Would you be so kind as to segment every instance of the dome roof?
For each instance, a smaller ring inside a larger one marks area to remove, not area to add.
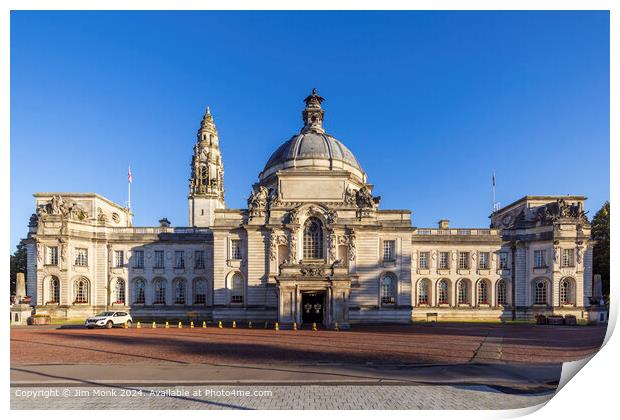
[[[322,126],[324,112],[321,107],[322,98],[313,90],[312,94],[305,99],[307,107],[302,114],[305,124],[300,134],[295,135],[276,149],[267,162],[260,176],[261,180],[280,170],[290,168],[327,170],[337,169],[350,171],[361,180],[365,180],[365,175],[358,161],[351,151],[341,142],[332,136],[326,133]]]
[[[296,135],[281,145],[271,156],[267,163],[263,172],[266,172],[269,168],[280,165],[289,166],[284,164],[288,161],[294,161],[304,159],[327,159],[331,161],[338,161],[347,164],[360,171],[362,170],[357,160],[351,151],[342,142],[327,134],[322,134],[310,132]]]

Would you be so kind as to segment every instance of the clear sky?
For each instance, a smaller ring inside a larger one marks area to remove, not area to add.
[[[602,12],[13,12],[11,20],[11,249],[26,235],[29,216],[34,210],[34,191],[96,192],[123,205],[127,199],[127,167],[130,163],[133,171],[132,200],[135,226],[155,225],[165,215],[176,227],[188,225],[187,194],[192,149],[203,112],[209,104],[218,128],[225,169],[226,204],[231,208],[245,207],[248,193],[271,153],[301,128],[302,100],[314,86],[325,99],[325,128],[354,152],[385,209],[411,209],[414,226],[435,226],[439,218],[449,218],[453,227],[487,227],[492,206],[491,173],[496,170],[498,200],[503,206],[525,195],[579,194],[589,197],[586,207],[591,217],[609,196],[609,14]]]

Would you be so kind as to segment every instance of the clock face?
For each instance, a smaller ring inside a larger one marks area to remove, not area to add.
[[[116,213],[112,213],[112,219],[115,223],[119,223],[120,221],[120,216]]]

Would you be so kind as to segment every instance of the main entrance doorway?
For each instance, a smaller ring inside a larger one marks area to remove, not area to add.
[[[304,292],[302,295],[301,309],[302,313],[302,323],[309,323],[310,324],[315,323],[318,325],[323,323],[325,307],[325,292]]]

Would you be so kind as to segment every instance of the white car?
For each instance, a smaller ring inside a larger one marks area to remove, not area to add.
[[[90,329],[97,327],[111,328],[115,326],[122,326],[126,323],[129,328],[132,323],[132,317],[128,313],[119,311],[111,311],[107,312],[103,312],[93,317],[86,319],[84,326]]]

